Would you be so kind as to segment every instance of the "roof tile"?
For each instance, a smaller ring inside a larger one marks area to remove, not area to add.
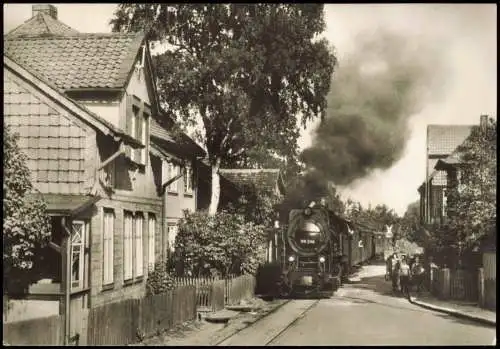
[[[255,184],[260,188],[267,190],[273,190],[276,186],[278,182],[280,172],[279,169],[220,169],[221,174],[239,187],[251,184]]]
[[[471,131],[472,125],[428,125],[428,131],[427,142],[429,155],[449,155],[468,137]]]
[[[46,14],[42,13],[38,13],[37,15],[31,18],[21,25],[9,32],[6,36],[13,37],[20,36],[30,34],[46,34],[61,35],[74,34],[78,33],[76,30],[57,20]]]
[[[49,159],[49,149],[45,148],[40,148],[38,151],[37,159]]]
[[[142,33],[128,34],[119,33],[105,34],[93,34],[79,34],[42,36],[38,35],[8,36],[4,38],[4,51],[6,55],[42,76],[64,91],[82,88],[120,88],[124,87],[144,37]]]
[[[46,182],[48,179],[48,171],[46,170],[39,170],[37,175],[38,181],[39,182]]]

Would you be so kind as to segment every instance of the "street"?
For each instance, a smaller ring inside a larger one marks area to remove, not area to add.
[[[410,303],[404,298],[393,295],[389,282],[384,281],[384,266],[374,265],[364,267],[358,281],[345,285],[330,299],[315,300],[311,299],[291,301],[273,313],[218,345],[368,345],[491,345],[495,337],[495,329],[425,309]]]

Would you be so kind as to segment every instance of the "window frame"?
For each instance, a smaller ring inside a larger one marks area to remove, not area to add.
[[[188,196],[192,196],[194,192],[193,170],[191,165],[186,165],[184,174],[183,178],[184,184],[184,194]]]
[[[103,287],[104,286],[112,285],[114,282],[114,240],[115,224],[116,216],[113,208],[103,208],[103,241],[102,248],[103,262],[102,271],[103,269],[102,278]],[[111,221],[107,221],[107,217],[111,217]],[[106,241],[108,242],[106,247]]]
[[[132,211],[124,210],[124,219],[123,242],[123,278],[125,282],[133,280],[134,276],[134,220],[134,215]],[[129,217],[130,229],[128,233],[127,229],[127,225],[128,219]],[[130,246],[127,246],[127,241],[129,241]],[[130,272],[128,273],[127,267],[130,268]],[[127,260],[128,256],[131,259]]]
[[[136,212],[134,219],[135,228],[134,237],[134,248],[135,256],[134,265],[135,269],[134,276],[135,278],[144,277],[144,223],[145,221],[143,212]]]
[[[156,260],[156,254],[155,256],[156,250],[156,238],[155,240],[156,234],[156,222],[157,224],[156,215],[153,213],[149,213],[148,216],[148,269],[154,268],[154,267]]]
[[[150,118],[150,110],[146,110],[147,106],[144,102],[144,107],[142,111],[142,117],[141,140],[139,140],[143,143],[144,147],[144,148],[140,149],[141,159],[140,158],[140,163],[144,165],[147,165],[147,161],[149,148],[148,141],[149,128]]]
[[[127,154],[130,160],[142,166],[146,166],[148,163],[150,126],[151,110],[151,106],[133,94],[129,95],[127,93],[127,102],[125,128],[128,134],[129,135],[141,143],[145,147],[137,149],[130,147]]]
[[[167,180],[174,179],[172,178],[176,177],[179,173],[180,166],[175,163],[175,162],[171,161],[167,161]],[[176,194],[176,196],[179,192],[178,181],[177,179],[176,181],[172,182],[167,188],[168,193],[171,194]]]
[[[71,223],[70,251],[70,262],[71,270],[69,283],[71,292],[81,290],[85,287],[85,253],[87,234],[86,235],[87,226],[85,221],[81,220],[73,220]],[[78,280],[73,280],[73,274],[74,252],[79,252],[80,256],[78,262]],[[75,223],[81,225],[80,241],[76,244],[73,239],[75,232],[74,227]]]

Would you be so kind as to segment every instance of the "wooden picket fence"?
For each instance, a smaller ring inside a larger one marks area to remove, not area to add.
[[[478,277],[477,273],[471,271],[465,270],[452,270],[450,274],[450,298],[455,300],[478,301]]]
[[[88,310],[86,329],[85,333],[78,333],[80,338],[79,343],[85,343],[91,346],[96,345],[126,345],[138,342],[141,338],[153,335],[160,331],[166,330],[178,324],[196,319],[196,291],[194,286],[182,286],[162,294],[146,296],[140,299],[129,299],[108,304]],[[4,342],[13,345],[63,345],[64,317],[60,315],[3,324]]]
[[[232,275],[224,279],[216,278],[206,278],[180,277],[174,278],[174,283],[179,286],[184,285],[196,286],[196,291],[197,307],[216,311],[224,308],[224,305],[238,303],[242,300],[254,297],[255,283],[255,277],[251,275],[234,276]]]
[[[238,303],[244,299],[248,299],[254,297],[255,277],[251,275],[244,275],[224,279],[210,278],[177,278],[175,289],[162,294],[146,296],[139,299],[129,299],[85,310],[89,315],[81,318],[86,320],[84,330],[80,330],[78,343],[89,345],[126,345],[138,342],[140,338],[156,334],[159,330],[165,330],[180,323],[196,319],[197,311],[201,306],[213,311],[223,309],[225,305]],[[14,345],[62,345],[64,341],[63,333],[64,329],[64,317],[60,315],[3,324],[4,342]]]
[[[147,296],[141,299],[126,300],[91,309],[89,318],[88,335],[88,345],[125,345],[137,342],[140,336],[153,336],[157,331],[168,329],[183,322],[196,319],[196,291],[192,285],[181,286],[162,294]]]
[[[225,296],[224,298],[225,304],[233,305],[238,303],[242,300],[252,298],[254,294],[256,283],[256,278],[252,275],[243,275],[238,277],[230,279],[225,279]]]

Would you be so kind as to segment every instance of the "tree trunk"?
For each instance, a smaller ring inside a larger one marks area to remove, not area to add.
[[[220,194],[220,178],[219,171],[221,160],[220,158],[216,158],[215,162],[211,166],[212,173],[211,188],[211,197],[209,209],[208,211],[209,215],[215,215],[219,204]]]

